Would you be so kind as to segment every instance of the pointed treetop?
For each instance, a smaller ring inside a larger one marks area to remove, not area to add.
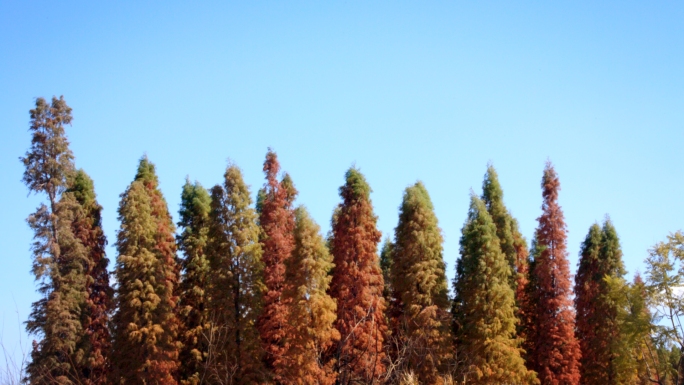
[[[430,198],[429,194],[422,181],[417,181],[415,184],[405,189],[402,204],[401,211],[408,211],[411,204],[417,203],[422,206],[430,210],[434,210],[434,207]]]
[[[266,172],[266,179],[275,179],[277,175],[280,170],[280,165],[277,158],[277,154],[273,150],[273,149],[269,147],[263,167],[263,171]]]
[[[95,201],[96,197],[94,189],[94,184],[92,180],[89,176],[83,169],[79,169],[73,176],[68,189],[65,191],[73,194],[73,195],[81,205],[86,206]]]
[[[369,199],[370,195],[372,191],[365,178],[358,168],[352,167],[346,172],[345,177],[346,183],[340,189],[340,194],[345,200],[349,199],[353,200],[358,199]]]
[[[190,221],[193,216],[198,214],[205,217],[209,213],[211,204],[211,198],[207,190],[198,182],[191,183],[187,177],[181,195],[181,207],[179,212],[181,220],[178,226],[188,226],[186,222]]]
[[[146,154],[140,159],[136,175],[134,181],[150,182],[158,182],[155,165],[149,161],[147,154]]]
[[[543,196],[545,200],[550,201],[556,201],[558,198],[558,192],[561,190],[559,178],[551,162],[547,160],[541,184],[543,191]]]
[[[489,204],[493,202],[503,202],[503,193],[502,189],[498,180],[498,175],[495,169],[491,163],[489,163],[487,169],[482,187],[483,191],[482,199]]]

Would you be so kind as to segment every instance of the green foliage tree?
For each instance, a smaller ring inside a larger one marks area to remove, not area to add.
[[[81,325],[84,333],[79,344],[82,354],[75,362],[78,381],[87,384],[106,384],[110,366],[109,353],[111,346],[111,338],[108,325],[112,302],[113,291],[110,285],[108,267],[109,261],[105,253],[105,248],[107,241],[101,226],[101,214],[102,208],[97,201],[92,179],[82,170],[78,170],[70,182],[69,187],[65,192],[62,199],[73,211],[73,218],[71,222],[72,232],[84,248],[85,256],[85,285],[86,299],[82,307]]]
[[[653,337],[658,328],[653,322],[653,318],[648,306],[647,291],[645,284],[637,273],[633,283],[628,283],[622,276],[606,275],[603,280],[607,288],[606,296],[611,306],[617,310],[616,324],[618,333],[610,343],[615,353],[611,362],[611,369],[615,372],[616,383],[644,385],[649,384],[671,384],[672,370],[670,363],[663,353],[663,349]]]
[[[294,235],[294,249],[291,257],[286,260],[286,285],[283,295],[290,307],[287,322],[292,328],[285,340],[282,383],[304,385],[331,385],[335,383],[334,361],[326,361],[325,353],[339,338],[339,333],[333,326],[336,316],[336,303],[327,292],[331,280],[332,258],[320,233],[320,228],[310,217],[305,208],[300,206],[295,211],[296,221]]]
[[[253,208],[248,187],[244,182],[240,169],[234,165],[229,165],[224,175],[224,184],[214,186],[211,190],[211,209],[209,215],[209,229],[206,255],[210,267],[207,304],[210,329],[207,333],[206,381],[210,384],[245,384],[260,383],[266,379],[262,361],[263,356],[256,324],[261,311],[264,288],[263,281],[263,265],[261,259],[262,251],[259,242],[260,229],[257,223],[257,214]]]
[[[501,248],[511,269],[511,275],[509,279],[509,284],[515,293],[516,305],[517,335],[522,341],[522,345],[525,350],[530,349],[530,343],[529,339],[531,324],[531,312],[529,300],[526,287],[529,281],[529,264],[528,260],[529,254],[526,241],[520,232],[518,222],[510,213],[503,201],[503,192],[498,179],[498,175],[491,163],[487,169],[483,183],[483,191],[482,198],[496,226]]]
[[[371,190],[363,175],[356,168],[350,168],[345,175],[346,182],[340,189],[341,202],[334,213],[331,240],[334,268],[329,294],[337,301],[337,316],[335,327],[340,333],[341,339],[333,348],[339,384],[370,383],[378,382],[386,370],[384,363],[385,356],[384,341],[387,330],[385,315],[385,304],[382,295],[384,284],[377,251],[377,245],[382,235],[376,228],[377,218],[374,214],[370,197]]]
[[[174,295],[178,281],[179,269],[176,262],[175,228],[159,187],[154,165],[145,156],[140,161],[135,179],[122,195],[118,213],[121,224],[116,243],[118,254],[115,273],[118,284],[115,300],[118,307],[112,322],[113,341],[112,354],[113,362],[112,383],[176,384],[176,373],[178,366],[179,343],[177,339],[178,323],[175,309],[178,298]]]
[[[447,373],[452,351],[451,320],[449,309],[450,305],[446,275],[446,265],[443,260],[442,236],[429,194],[420,181],[405,190],[403,201],[400,207],[399,222],[395,230],[395,241],[392,249],[390,281],[393,292],[400,306],[396,321],[392,322],[398,325],[397,335],[401,348],[401,371],[414,372],[421,383],[437,383]]]
[[[454,283],[455,298],[453,311],[455,319],[458,355],[461,362],[460,373],[467,383],[478,384],[529,384],[538,383],[535,374],[525,367],[519,340],[516,336],[515,300],[513,289],[509,286],[510,265],[500,247],[495,225],[484,202],[472,194],[468,218],[462,230],[460,258],[457,262],[457,274]]]
[[[592,225],[586,238],[581,247],[579,265],[575,281],[575,301],[577,334],[582,353],[580,370],[583,384],[611,384],[624,383],[624,378],[620,379],[621,373],[616,365],[617,357],[625,353],[619,345],[620,335],[617,304],[609,295],[609,288],[605,278],[621,278],[625,273],[622,261],[622,255],[617,234],[610,220],[606,220],[601,228],[596,224]]]
[[[32,193],[46,193],[50,205],[41,204],[36,212],[28,218],[29,226],[34,230],[33,257],[33,272],[39,282],[39,288],[42,298],[33,304],[27,325],[27,331],[41,338],[34,342],[26,380],[35,384],[70,384],[75,383],[102,384],[107,366],[108,332],[106,326],[111,291],[108,280],[107,262],[104,252],[106,241],[100,225],[101,208],[96,200],[92,181],[81,169],[76,173],[64,126],[72,123],[71,109],[62,98],[53,97],[51,103],[42,98],[37,98],[35,108],[30,111],[31,148],[20,159],[26,168],[22,179]]]
[[[182,274],[180,283],[178,287],[179,301],[178,313],[181,326],[179,338],[183,345],[179,355],[180,366],[179,375],[182,384],[195,385],[201,383],[204,376],[204,363],[207,353],[207,342],[205,335],[209,328],[207,310],[207,301],[206,288],[208,283],[209,265],[206,254],[209,226],[209,216],[211,205],[211,199],[208,192],[198,182],[192,183],[187,179],[181,194],[180,218],[178,225],[182,231],[177,237],[178,249],[183,253],[184,257],[181,261]]]
[[[684,384],[684,336],[682,332],[680,319],[684,313],[684,299],[681,293],[681,288],[684,284],[684,233],[680,231],[668,235],[667,241],[658,243],[649,251],[649,255],[646,261],[646,285],[650,303],[653,305],[655,322],[661,324],[660,337],[665,340],[667,344],[674,344],[680,351],[676,366],[677,370],[675,383],[679,385]]]

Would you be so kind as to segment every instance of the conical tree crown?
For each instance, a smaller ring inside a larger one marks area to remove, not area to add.
[[[80,344],[83,351],[83,356],[78,365],[78,371],[86,384],[105,384],[109,371],[109,352],[111,345],[110,334],[108,325],[113,293],[110,283],[108,268],[109,261],[105,253],[107,241],[101,226],[101,214],[102,208],[97,201],[92,179],[82,170],[78,170],[73,177],[64,195],[73,197],[74,201],[78,203],[72,225],[72,231],[86,249],[86,279],[84,288],[87,296],[82,312],[82,325],[84,332]]]
[[[616,302],[610,295],[610,288],[605,278],[621,279],[624,273],[618,236],[610,220],[606,220],[602,229],[596,224],[592,225],[581,248],[580,258],[575,287],[575,305],[577,313],[577,330],[582,353],[581,366],[582,382],[588,384],[619,384],[620,375],[616,365],[622,349],[616,342],[621,338],[618,316],[619,310]]]
[[[290,256],[294,247],[294,211],[292,204],[296,196],[296,190],[289,175],[283,182],[278,180],[280,166],[276,153],[269,149],[263,168],[266,175],[266,182],[263,189],[264,195],[261,204],[259,222],[263,231],[262,248],[263,252],[262,259],[264,266],[264,283],[267,290],[263,300],[263,309],[258,321],[258,325],[263,347],[266,353],[266,367],[271,370],[276,381],[281,381],[286,370],[286,364],[282,359],[285,348],[285,338],[288,333],[289,327],[287,320],[290,307],[283,295],[283,291],[285,287],[285,263]]]
[[[206,256],[209,262],[208,313],[210,328],[208,346],[208,357],[205,365],[208,384],[222,384],[226,378],[231,378],[234,384],[249,384],[263,382],[266,376],[262,366],[262,350],[258,331],[256,327],[258,316],[261,312],[263,291],[263,267],[261,259],[262,252],[259,242],[260,229],[257,223],[257,214],[253,208],[248,187],[244,182],[240,169],[234,165],[230,165],[225,172],[223,186],[217,185],[211,189],[211,210],[209,214],[209,230]]]
[[[440,374],[445,373],[447,364],[450,358],[451,342],[448,289],[445,270],[446,266],[443,260],[442,237],[433,206],[427,191],[421,181],[406,189],[400,211],[398,226],[395,230],[395,243],[392,251],[391,286],[397,299],[401,304],[397,322],[399,326],[397,332],[402,344],[411,346],[406,362],[405,371],[414,371],[420,382],[431,383],[436,382]]]
[[[179,338],[183,345],[179,355],[180,366],[179,377],[184,384],[200,384],[201,376],[204,362],[207,356],[207,343],[205,335],[209,329],[206,307],[207,302],[206,287],[208,282],[209,264],[205,254],[208,237],[209,216],[211,201],[209,194],[198,182],[192,183],[187,179],[181,194],[180,220],[177,225],[183,230],[177,238],[178,249],[185,255],[181,261],[182,275],[181,282],[178,289],[180,300],[178,311],[181,327]]]
[[[462,230],[460,257],[457,263],[457,275],[454,284],[457,301],[454,305],[455,320],[457,325],[458,354],[464,361],[461,367],[462,374],[469,383],[484,384],[514,383],[519,384],[537,383],[534,373],[526,369],[515,333],[516,322],[515,315],[514,293],[508,283],[510,268],[500,247],[495,225],[483,201],[472,194],[468,218]]]
[[[177,299],[175,293],[179,272],[176,264],[174,232],[175,228],[163,197],[158,187],[154,166],[145,156],[140,162],[136,178],[122,195],[119,211],[120,229],[117,235],[117,245],[118,254],[115,274],[119,285],[116,295],[118,310],[113,319],[113,360],[115,367],[112,376],[117,381],[174,384],[178,363],[177,320],[175,310]]]
[[[536,252],[532,279],[536,287],[533,300],[536,304],[536,339],[534,353],[530,358],[532,366],[538,373],[542,383],[578,384],[580,377],[579,369],[580,349],[574,333],[575,327],[575,318],[571,296],[572,292],[566,247],[566,227],[561,208],[557,201],[561,183],[552,165],[547,163],[542,180],[542,214],[538,219],[539,224],[535,233]]]
[[[370,196],[371,189],[362,174],[356,168],[351,168],[345,175],[346,182],[340,189],[341,202],[333,217],[332,236],[331,240],[334,268],[330,291],[331,296],[337,300],[337,319],[335,325],[342,338],[334,350],[337,362],[338,382],[342,384],[377,381],[385,372],[383,343],[386,330],[384,313],[385,305],[382,295],[384,284],[377,253],[377,245],[382,234],[376,228],[377,219],[373,212]]]
[[[503,202],[503,192],[498,179],[498,175],[494,167],[490,164],[487,169],[483,183],[483,191],[482,198],[492,219],[495,223],[501,248],[511,269],[511,275],[509,278],[509,283],[514,292],[517,288],[516,269],[517,255],[513,233],[513,220]]]

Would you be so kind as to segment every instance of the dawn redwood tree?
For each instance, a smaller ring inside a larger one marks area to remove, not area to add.
[[[581,247],[580,257],[575,286],[576,327],[582,353],[581,366],[581,376],[583,384],[618,384],[620,378],[616,364],[620,352],[616,341],[621,338],[617,302],[609,295],[610,289],[605,277],[621,278],[625,273],[621,257],[622,255],[617,234],[611,220],[605,220],[602,230],[597,224],[592,225],[586,238]]]
[[[206,380],[208,384],[250,384],[263,382],[266,378],[262,363],[263,355],[256,323],[262,307],[263,285],[263,267],[261,259],[262,252],[259,242],[260,229],[257,223],[257,214],[253,208],[248,187],[244,182],[240,169],[234,165],[229,165],[224,175],[224,184],[214,186],[211,190],[211,207],[209,215],[209,229],[206,255],[210,266],[207,292],[208,298],[207,306],[210,328],[205,334],[207,339]]]
[[[38,288],[41,298],[32,304],[32,311],[27,322],[27,331],[41,339],[33,342],[32,359],[27,368],[27,380],[35,384],[48,383],[54,379],[63,379],[62,382],[67,383],[69,375],[73,376],[73,370],[69,363],[78,337],[70,331],[80,329],[78,314],[70,310],[71,306],[59,292],[69,287],[63,287],[63,268],[59,267],[62,251],[59,244],[59,229],[70,229],[58,217],[58,201],[67,186],[67,179],[74,169],[73,156],[63,127],[72,121],[71,110],[62,97],[58,99],[53,97],[51,104],[42,98],[37,98],[34,109],[30,110],[30,131],[32,135],[31,146],[24,157],[20,158],[25,167],[23,181],[31,193],[46,193],[49,204],[41,203],[36,212],[30,215],[27,221],[34,234],[34,241],[32,245],[33,261],[32,271],[39,284]],[[83,300],[85,296],[76,298],[77,304]]]
[[[177,237],[178,249],[183,253],[184,257],[181,261],[182,274],[180,283],[178,287],[179,301],[178,313],[180,324],[179,339],[183,345],[179,355],[180,366],[179,375],[182,384],[190,384],[195,385],[201,383],[204,372],[204,363],[207,353],[207,341],[204,334],[208,331],[207,300],[206,289],[208,281],[209,265],[206,254],[209,226],[209,215],[211,203],[211,199],[206,189],[197,182],[193,184],[187,179],[181,194],[180,220],[177,224],[182,232]]]
[[[284,372],[287,368],[287,363],[283,361],[283,354],[285,350],[285,340],[290,328],[288,322],[290,308],[287,297],[282,296],[285,285],[285,269],[286,261],[290,258],[294,245],[294,231],[295,221],[293,203],[296,196],[296,191],[290,180],[283,183],[277,179],[280,168],[276,153],[269,149],[263,167],[266,177],[266,182],[262,191],[260,200],[259,221],[263,234],[261,242],[263,251],[262,258],[264,269],[264,283],[266,290],[263,300],[262,312],[258,320],[258,327],[264,350],[266,367],[272,374],[275,382],[282,382]]]
[[[382,296],[384,284],[377,251],[377,245],[382,235],[376,228],[377,218],[374,214],[370,198],[370,187],[358,169],[352,168],[347,171],[345,176],[346,182],[339,190],[342,201],[337,208],[333,217],[331,242],[334,267],[330,290],[330,294],[337,302],[337,319],[334,326],[340,333],[341,339],[333,348],[338,376],[338,383],[343,385],[361,383],[366,384],[377,383],[385,371],[384,337],[387,330],[385,315],[385,304]]]
[[[535,336],[534,351],[529,355],[529,366],[537,372],[542,384],[578,384],[580,380],[580,347],[575,335],[575,315],[571,296],[572,292],[566,247],[566,227],[563,214],[558,201],[560,182],[552,164],[547,162],[541,184],[543,197],[542,214],[538,219],[539,224],[535,232],[533,269],[531,273],[534,289],[531,300],[535,302]]]
[[[117,309],[112,322],[113,345],[112,350],[112,383],[177,384],[176,377],[180,344],[177,340],[178,322],[175,309],[177,301],[175,294],[180,272],[176,260],[175,227],[159,187],[154,165],[144,156],[141,160],[134,180],[122,195],[118,212],[121,226],[118,232],[116,245],[118,253],[115,274],[118,285],[115,298]]]
[[[392,248],[391,287],[400,306],[395,322],[397,326],[397,337],[403,351],[401,369],[406,372],[414,372],[419,383],[437,383],[447,371],[447,366],[451,359],[452,345],[450,306],[442,245],[443,239],[429,194],[420,181],[405,190],[399,216],[399,222],[395,230],[395,241]]]
[[[71,199],[73,208],[75,209],[72,224],[72,232],[84,247],[86,254],[86,275],[85,288],[87,296],[82,311],[82,326],[85,334],[82,338],[80,345],[83,351],[82,359],[78,360],[77,371],[81,380],[85,384],[106,384],[110,368],[109,353],[111,346],[111,338],[108,325],[112,302],[113,291],[110,285],[108,267],[109,261],[105,253],[107,241],[101,225],[101,214],[102,208],[97,201],[92,179],[82,170],[78,170],[72,179],[69,187],[63,195],[63,200]]]
[[[76,383],[101,384],[107,368],[106,358],[109,338],[106,327],[110,293],[107,271],[107,260],[104,254],[105,238],[100,225],[100,207],[96,200],[92,182],[84,172],[74,170],[73,156],[63,127],[72,121],[71,109],[62,98],[53,97],[51,103],[42,98],[37,98],[35,108],[30,111],[31,148],[21,160],[26,168],[22,179],[32,193],[46,193],[49,205],[41,204],[35,213],[28,217],[28,223],[35,233],[32,249],[34,259],[33,268],[42,298],[32,305],[32,311],[27,322],[27,331],[42,338],[33,342],[32,360],[27,367],[27,381],[33,384],[69,384]]]
[[[295,210],[294,250],[291,257],[286,260],[286,286],[282,295],[287,301],[289,308],[287,323],[291,328],[285,338],[286,342],[283,354],[282,383],[302,385],[331,385],[335,383],[334,361],[326,361],[325,353],[339,337],[339,333],[333,326],[336,316],[336,302],[326,293],[332,277],[328,274],[332,268],[332,258],[320,233],[320,228],[310,217],[304,207],[300,207]]]
[[[487,169],[483,183],[483,191],[482,198],[492,219],[496,226],[496,232],[499,239],[501,249],[505,256],[510,268],[511,272],[509,279],[509,284],[515,293],[517,289],[517,273],[516,266],[518,257],[514,239],[512,226],[513,220],[503,201],[503,192],[498,179],[498,175],[494,167],[490,164]]]
[[[494,222],[488,212],[485,204],[478,196],[472,195],[468,217],[462,231],[460,246],[461,257],[457,262],[457,274],[454,283],[455,298],[453,306],[460,373],[468,384],[533,384],[538,382],[534,373],[525,367],[519,340],[516,335],[515,299],[513,289],[509,286],[510,265],[500,247]]]
[[[482,199],[496,226],[501,248],[511,269],[511,276],[508,283],[515,292],[516,305],[517,335],[522,341],[522,345],[526,352],[530,349],[528,336],[530,332],[530,305],[526,290],[529,279],[528,259],[529,255],[526,241],[520,232],[518,223],[505,206],[503,200],[503,192],[499,182],[497,173],[493,166],[489,165],[484,179]]]

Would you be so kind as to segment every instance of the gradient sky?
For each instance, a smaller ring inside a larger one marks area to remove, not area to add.
[[[372,199],[383,236],[393,234],[404,187],[422,179],[431,195],[445,237],[444,256],[452,279],[471,190],[479,194],[488,161],[497,168],[507,204],[528,240],[532,237],[541,204],[540,180],[546,159],[553,161],[562,184],[560,199],[567,220],[569,260],[574,273],[580,244],[592,224],[609,214],[619,233],[629,275],[641,269],[649,247],[684,226],[684,126],[684,3],[675,1],[553,2],[406,2],[402,1],[346,2],[140,2],[0,1],[0,82],[2,213],[0,220],[0,331],[6,348],[17,357],[20,335],[26,350],[30,347],[22,325],[36,296],[29,249],[32,234],[24,221],[44,197],[29,196],[21,180],[23,168],[18,159],[29,148],[28,115],[36,97],[64,96],[75,117],[67,132],[77,163],[94,178],[109,242],[108,255],[113,264],[119,195],[133,179],[138,160],[145,152],[157,166],[161,186],[175,220],[186,175],[208,187],[220,182],[229,158],[242,168],[253,193],[263,184],[262,162],[270,145],[300,191],[299,199],[327,233],[345,171],[354,164],[361,169],[373,189]]]

